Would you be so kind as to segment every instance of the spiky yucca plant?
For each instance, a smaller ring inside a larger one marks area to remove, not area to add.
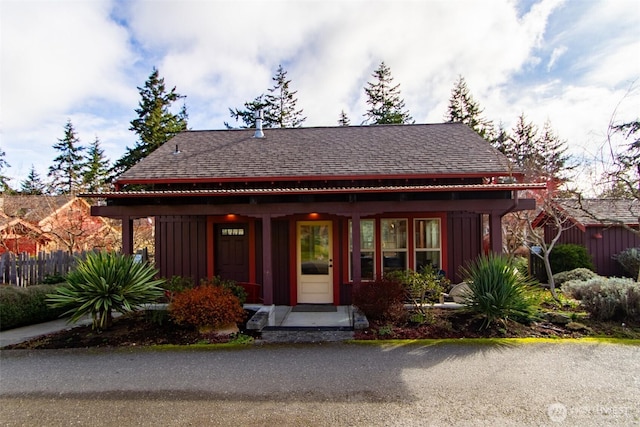
[[[154,302],[164,293],[160,286],[165,280],[155,280],[157,272],[152,266],[147,263],[136,262],[132,256],[109,252],[88,253],[85,260],[78,263],[77,268],[68,274],[66,284],[58,288],[56,293],[48,295],[48,303],[53,308],[60,308],[68,310],[62,315],[71,315],[69,322],[74,323],[87,314],[92,316],[94,329],[107,329],[111,326],[113,310],[124,314],[134,310],[140,305]]]
[[[534,284],[532,279],[521,274],[513,264],[511,259],[503,255],[491,253],[489,255],[481,256],[462,270],[470,289],[465,296],[465,302],[468,310],[484,317],[483,329],[496,320],[528,320],[534,313],[536,304],[529,291],[530,286]]]

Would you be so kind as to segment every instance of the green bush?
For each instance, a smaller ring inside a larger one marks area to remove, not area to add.
[[[573,270],[579,268],[585,268],[591,270],[595,270],[591,257],[584,246],[573,244],[557,244],[552,250],[549,257],[551,269],[551,271],[555,274],[560,272]]]
[[[468,311],[484,317],[483,328],[498,320],[504,321],[508,319],[524,322],[529,321],[533,316],[537,308],[537,304],[530,291],[533,280],[527,276],[521,274],[514,265],[512,259],[502,255],[492,253],[481,256],[475,261],[467,265],[462,271],[469,288],[465,296],[465,302]]]
[[[558,287],[562,286],[562,284],[566,282],[575,280],[580,281],[585,281],[599,276],[596,273],[586,268],[577,268],[572,270],[560,272],[553,275],[555,285]]]
[[[54,292],[57,287],[50,285],[35,285],[24,288],[9,286],[0,286],[0,330],[4,330],[26,325],[33,324],[56,319],[62,314],[62,310],[49,308],[46,302],[47,294]]]
[[[640,248],[629,248],[612,257],[624,268],[625,272],[629,274],[632,279],[638,279],[639,275],[640,265]]]
[[[394,271],[386,276],[392,280],[396,280],[403,284],[405,289],[406,299],[413,305],[413,309],[426,316],[425,305],[439,302],[441,294],[450,288],[450,281],[442,274],[431,266],[427,265],[419,273],[411,270]]]
[[[170,279],[166,280],[162,286],[164,290],[164,296],[163,301],[170,303],[175,295],[178,293],[188,289],[192,289],[194,285],[193,279],[189,277],[176,276],[172,276]]]
[[[623,278],[613,278],[597,277],[586,281],[570,281],[565,283],[563,288],[566,292],[570,292],[575,299],[579,300],[585,309],[594,319],[601,320],[617,320],[640,321],[640,284],[631,279]]]
[[[383,321],[381,320],[392,321],[400,320],[406,314],[403,303],[405,296],[405,289],[401,282],[397,278],[391,277],[383,277],[371,282],[364,282],[354,287],[352,294],[352,301],[365,315],[369,320]]]
[[[92,315],[93,328],[108,329],[111,325],[113,310],[123,313],[133,311],[141,305],[156,302],[164,293],[160,285],[165,281],[153,279],[157,272],[153,267],[146,263],[136,262],[134,257],[110,252],[88,253],[86,259],[78,263],[77,267],[67,275],[67,283],[57,288],[57,293],[49,294],[47,300],[52,308],[60,308],[66,310],[65,315],[71,315],[70,322],[76,322],[85,315]]]

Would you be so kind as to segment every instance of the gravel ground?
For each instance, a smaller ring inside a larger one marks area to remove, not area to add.
[[[133,349],[0,351],[0,424],[9,426],[20,425],[152,425],[333,426],[469,425],[474,426],[518,425],[640,425],[640,346],[567,342],[508,345],[474,345],[470,344],[410,345],[297,344],[254,346],[235,350],[167,351]]]

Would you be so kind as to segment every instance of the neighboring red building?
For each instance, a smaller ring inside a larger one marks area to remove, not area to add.
[[[1,214],[0,219],[0,254],[7,252],[18,253],[27,253],[34,255],[40,251],[47,243],[49,239],[38,227],[30,223],[19,218],[11,218]]]
[[[26,252],[33,255],[41,251],[53,251],[62,250],[68,252],[75,252],[93,249],[97,247],[111,249],[118,245],[119,233],[102,218],[91,217],[89,204],[86,200],[71,196],[35,196],[18,195],[0,197],[2,214],[4,219],[0,219],[0,236],[2,240],[0,251],[8,251],[16,253]]]
[[[562,233],[558,242],[562,244],[576,244],[586,247],[587,251],[591,256],[597,273],[603,276],[624,276],[625,273],[621,266],[613,257],[627,248],[640,247],[640,234],[638,234],[640,217],[640,201],[627,199],[558,199],[553,203],[572,226],[568,226]],[[550,242],[550,236],[555,235],[555,227],[549,222],[544,221],[546,212],[541,212],[533,223],[535,227],[544,226],[545,241]]]
[[[508,160],[466,125],[449,123],[429,125],[378,125],[372,126],[265,129],[263,137],[251,130],[187,131],[178,135],[116,179],[116,191],[85,197],[102,197],[107,203],[92,208],[92,214],[123,220],[123,250],[133,251],[133,219],[155,216],[156,264],[163,276],[189,276],[196,280],[214,276],[261,284],[263,303],[290,305],[309,303],[350,304],[352,284],[375,278],[392,269],[416,269],[427,264],[443,269],[453,281],[459,281],[458,268],[482,253],[482,220],[485,215],[490,225],[490,249],[502,251],[501,217],[508,212],[534,208],[534,200],[518,198],[518,190],[541,187],[537,184],[520,184]]]

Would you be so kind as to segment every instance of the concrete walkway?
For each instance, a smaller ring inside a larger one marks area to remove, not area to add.
[[[91,318],[85,318],[87,319],[82,319],[77,323],[73,324],[69,324],[66,319],[62,319],[31,325],[0,331],[0,347],[15,344],[26,341],[30,339],[56,332],[70,329],[77,326],[91,324]]]

